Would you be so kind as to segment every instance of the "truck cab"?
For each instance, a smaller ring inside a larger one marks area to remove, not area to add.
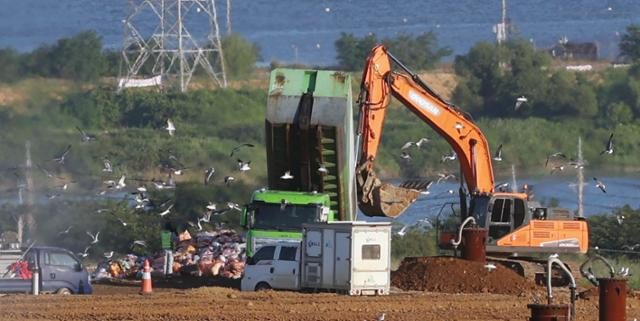
[[[38,246],[30,248],[23,257],[23,252],[19,250],[15,251],[0,251],[0,261],[7,265],[15,262],[22,258],[22,260],[28,262],[30,272],[40,271],[40,291],[45,293],[74,294],[92,294],[92,289],[89,274],[84,266],[72,252],[62,248]],[[12,277],[10,273],[6,273],[6,277],[0,278],[0,293],[26,293],[31,292],[32,280]],[[2,269],[1,273],[5,275],[6,266]]]
[[[302,225],[306,223],[336,221],[336,213],[330,209],[330,198],[328,194],[285,191],[275,191],[263,189],[254,192],[250,204],[243,210],[243,224],[247,230],[247,256],[251,257],[265,244],[281,241],[299,241],[302,237]]]
[[[300,242],[277,242],[279,243],[268,244],[261,247],[247,262],[241,284],[241,291],[257,291],[270,289],[297,290],[300,286],[299,270],[300,262]]]

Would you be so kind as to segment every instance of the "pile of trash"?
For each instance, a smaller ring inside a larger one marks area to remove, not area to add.
[[[244,270],[246,258],[245,252],[246,246],[241,235],[232,230],[203,231],[192,237],[188,231],[181,233],[176,241],[176,246],[169,256],[167,251],[162,251],[153,256],[146,257],[129,254],[120,259],[112,259],[99,263],[94,275],[95,279],[112,278],[140,278],[145,259],[151,260],[152,274],[166,274],[170,273],[188,276],[221,277],[235,279],[240,278]]]

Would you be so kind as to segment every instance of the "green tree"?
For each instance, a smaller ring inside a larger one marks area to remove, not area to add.
[[[367,57],[372,48],[378,44],[378,40],[376,34],[369,34],[360,39],[352,34],[348,33],[341,33],[340,37],[336,40],[335,45],[337,54],[337,58],[340,68],[351,71],[360,70],[364,64]]]
[[[619,45],[620,52],[621,56],[625,57],[629,59],[634,62],[640,60],[640,25],[634,24],[627,26],[626,33],[622,35]]]
[[[82,81],[92,81],[97,79],[103,75],[107,66],[106,59],[102,52],[102,40],[94,31],[86,31],[78,34],[71,38],[65,38],[58,40],[55,46],[51,48],[52,72],[53,76]]]
[[[16,81],[20,77],[22,72],[20,62],[20,56],[14,49],[8,48],[0,49],[0,82],[4,82],[9,83]]]
[[[618,102],[610,104],[607,108],[607,118],[611,123],[610,125],[631,123],[633,120],[633,113],[630,107],[623,102]]]
[[[227,74],[230,78],[235,80],[240,79],[245,79],[250,76],[254,69],[256,63],[260,56],[260,49],[254,44],[249,42],[238,34],[234,34],[223,37],[222,41],[222,45],[224,52],[225,65]]]

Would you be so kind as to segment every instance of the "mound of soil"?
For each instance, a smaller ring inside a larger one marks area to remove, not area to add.
[[[527,280],[511,270],[499,264],[493,269],[486,268],[484,264],[450,257],[414,257],[404,259],[399,268],[391,274],[392,285],[403,290],[410,290],[451,293],[487,293],[519,295],[536,291],[536,286],[532,280]]]

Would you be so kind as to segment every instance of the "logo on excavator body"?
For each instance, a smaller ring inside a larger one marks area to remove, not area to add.
[[[410,90],[408,94],[410,100],[424,110],[435,116],[439,116],[441,112],[440,108],[430,102],[426,99],[420,94],[413,90]]]

